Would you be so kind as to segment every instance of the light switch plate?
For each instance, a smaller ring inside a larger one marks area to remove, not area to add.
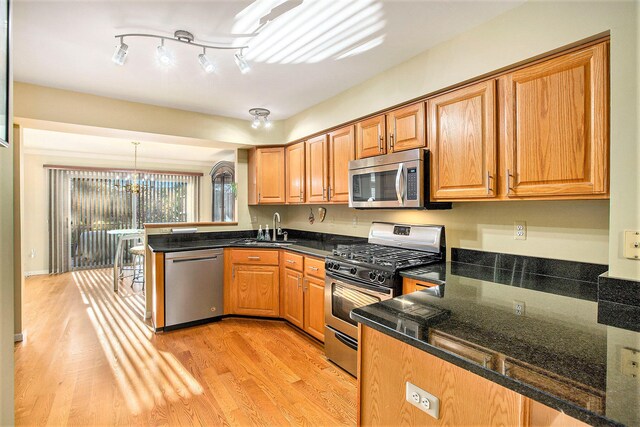
[[[628,230],[624,232],[624,257],[627,258],[640,260],[640,231],[630,231]]]
[[[517,240],[526,240],[527,236],[526,223],[525,221],[515,221],[514,224],[514,239]]]
[[[409,382],[406,382],[406,400],[414,406],[436,419],[439,419],[439,399],[435,396],[429,393]]]

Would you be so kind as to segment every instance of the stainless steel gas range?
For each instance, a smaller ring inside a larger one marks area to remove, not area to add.
[[[349,316],[352,309],[396,297],[402,293],[402,278],[399,272],[404,269],[445,261],[446,248],[444,226],[430,225],[412,225],[374,222],[370,229],[368,243],[352,245],[339,245],[325,261],[326,276],[325,297],[325,351],[327,358],[355,376],[357,361],[357,324]]]

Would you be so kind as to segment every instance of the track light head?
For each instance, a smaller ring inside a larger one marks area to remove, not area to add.
[[[241,52],[235,54],[235,61],[237,66],[242,74],[247,74],[251,69],[249,65],[243,55],[241,50]]]
[[[157,47],[156,53],[158,61],[161,65],[165,66],[169,66],[173,64],[173,57],[171,53],[164,45],[164,39],[162,39],[161,43],[162,44]]]
[[[119,65],[123,65],[126,59],[126,58],[128,51],[128,45],[124,43],[121,38],[120,44],[117,46],[115,51],[112,57],[112,61],[116,64]]]
[[[252,128],[256,129],[260,127],[261,122],[259,117],[256,115],[252,121],[252,125],[251,123]]]
[[[212,61],[203,53],[198,55],[198,60],[201,66],[206,73],[211,73],[215,71],[215,67]]]
[[[268,116],[265,116],[263,122],[264,126],[266,129],[270,129],[272,127],[272,123],[269,119]]]

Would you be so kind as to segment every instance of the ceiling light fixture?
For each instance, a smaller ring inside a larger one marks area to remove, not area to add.
[[[268,117],[270,113],[269,109],[261,108],[253,108],[248,111],[253,117],[251,127],[256,129],[262,126],[266,128],[271,128],[272,124]]]
[[[187,31],[181,30],[176,30],[173,38],[159,35],[143,33],[136,33],[120,34],[114,37],[120,40],[112,59],[113,62],[119,65],[123,65],[125,61],[128,51],[128,45],[123,42],[125,37],[131,38],[138,37],[154,38],[161,40],[161,44],[156,48],[156,53],[159,63],[165,66],[173,65],[174,61],[173,53],[165,47],[165,40],[198,47],[203,49],[203,53],[198,55],[198,61],[205,72],[210,73],[215,72],[215,65],[206,54],[206,49],[238,51],[235,55],[235,61],[242,74],[245,74],[251,69],[244,57],[243,52],[248,46],[231,46],[194,42],[195,38],[193,34]]]
[[[251,69],[245,58],[243,54],[243,53],[242,49],[240,52],[235,54],[235,62],[239,69],[242,74],[247,74]]]
[[[112,58],[112,61],[118,65],[123,65],[126,59],[126,56],[128,52],[128,47],[129,46],[124,43],[122,38],[120,38],[120,43],[116,48],[116,49]]]

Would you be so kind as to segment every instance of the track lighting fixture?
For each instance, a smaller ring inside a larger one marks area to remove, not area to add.
[[[242,74],[247,74],[251,69],[249,65],[244,57],[242,50],[240,52],[235,54],[235,62],[239,69]]]
[[[144,37],[151,38],[160,39],[161,43],[156,49],[156,55],[158,62],[164,66],[169,66],[174,64],[174,57],[172,53],[165,45],[165,40],[185,44],[202,48],[202,53],[198,55],[198,61],[200,65],[206,73],[211,73],[215,71],[215,67],[214,62],[206,55],[206,49],[221,50],[230,50],[237,51],[234,56],[235,61],[241,73],[245,74],[251,69],[243,55],[243,50],[248,46],[238,46],[236,47],[212,44],[198,43],[194,41],[195,39],[193,34],[187,31],[181,30],[176,30],[173,38],[159,35],[142,33],[133,33],[116,35],[115,37],[120,40],[112,58],[113,62],[119,65],[123,65],[128,53],[128,45],[124,43],[124,38]]]
[[[251,124],[252,128],[256,129],[262,126],[266,128],[271,128],[272,124],[268,117],[270,113],[269,109],[261,108],[253,108],[248,111],[253,117]]]
[[[117,46],[112,58],[112,61],[118,65],[123,65],[125,61],[128,49],[128,45],[124,43],[122,38],[120,38],[120,42],[118,46]]]

